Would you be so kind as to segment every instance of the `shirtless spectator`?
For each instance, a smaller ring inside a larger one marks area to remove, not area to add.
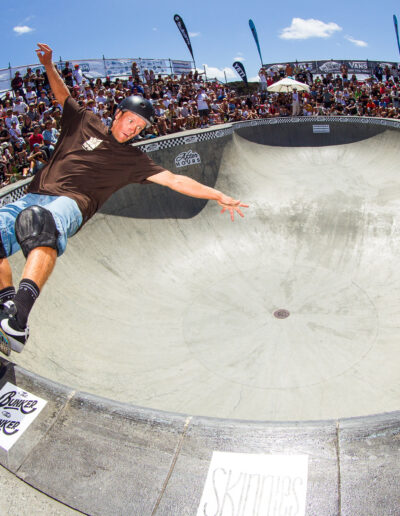
[[[69,62],[70,61],[66,61],[65,63],[65,67],[63,68],[61,73],[65,83],[69,88],[72,88],[73,86],[73,72]]]

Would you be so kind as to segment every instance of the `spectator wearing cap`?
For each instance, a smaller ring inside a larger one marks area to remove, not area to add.
[[[22,96],[24,95],[23,84],[23,80],[19,71],[16,71],[14,77],[11,81],[11,87],[16,97],[21,95]]]
[[[4,120],[7,128],[9,131],[11,128],[12,122],[16,122],[18,125],[18,117],[13,113],[13,109],[9,109],[11,108],[7,109],[6,116]]]
[[[34,74],[33,79],[35,86],[35,88],[37,93],[41,91],[45,86],[46,80],[43,73],[42,73],[40,68],[37,68],[35,71],[35,76]]]
[[[25,96],[28,107],[30,103],[36,104],[37,100],[37,95],[32,86],[27,86]]]
[[[45,91],[44,90],[40,92],[40,95],[38,99],[38,102],[40,102],[44,103],[47,108],[50,104],[50,101]]]
[[[138,66],[136,62],[132,62],[131,69],[132,75],[134,79],[138,79],[139,81],[139,70]]]
[[[71,88],[73,87],[73,72],[71,67],[69,61],[66,61],[64,67],[61,72],[63,78],[66,85]]]
[[[37,106],[36,109],[39,119],[40,124],[43,120],[43,115],[46,110],[46,105],[43,103],[45,102],[40,101]]]
[[[49,160],[48,154],[41,144],[35,142],[32,147],[32,151],[28,158],[29,164],[30,162],[29,169],[29,174],[34,175],[41,169],[46,165]]]
[[[14,157],[18,166],[20,171],[25,175],[27,174],[29,169],[28,159],[26,148],[26,143],[23,137],[19,137],[14,144]]]
[[[39,116],[37,112],[35,104],[31,103],[32,104],[29,104],[27,113],[25,114],[33,121],[37,121],[39,120]]]
[[[54,109],[52,115],[54,122],[55,128],[59,131],[61,131],[61,119],[62,113],[61,109],[57,107],[57,108]]]
[[[13,111],[14,113],[18,113],[18,115],[25,114],[28,110],[28,106],[24,101],[23,103],[23,99],[20,95],[19,97],[16,97],[15,102],[13,106]]]
[[[259,71],[258,76],[259,74],[260,86],[261,91],[266,91],[267,89],[267,75],[264,67],[262,67]]]
[[[93,92],[91,88],[90,84],[87,83],[86,79],[83,79],[82,84],[81,82],[80,88],[81,94],[83,94],[85,98],[93,98]]]
[[[79,64],[76,64],[75,63],[73,72],[72,72],[74,83],[80,86],[82,84],[83,78],[83,74]]]
[[[29,142],[30,150],[33,151],[33,148],[34,144],[38,144],[42,145],[44,142],[43,135],[41,134],[41,130],[40,125],[37,124],[33,126],[33,133],[29,138]]]
[[[14,143],[22,136],[21,129],[19,125],[16,121],[13,121],[11,125],[11,127],[9,131],[10,135],[10,140],[12,144],[16,144]]]
[[[9,131],[5,125],[4,121],[1,117],[0,119],[0,145],[4,143],[6,143],[10,142],[10,135]]]
[[[94,99],[89,99],[87,102],[87,109],[90,109],[93,113],[97,114],[98,113],[98,109],[97,107]]]
[[[131,90],[133,89],[134,83],[133,77],[131,74],[128,78],[127,83],[127,87]]]
[[[107,102],[107,97],[105,96],[105,92],[104,88],[100,88],[98,91],[98,95],[95,98],[96,103],[100,103],[100,102],[104,104]]]
[[[108,110],[104,109],[100,115],[102,123],[107,127],[111,128],[112,123],[112,119]]]
[[[132,91],[136,91],[137,92],[132,94],[135,94],[144,95],[144,91],[140,84],[138,80],[135,80],[133,86]]]
[[[33,127],[34,123],[33,122],[28,113],[28,114],[24,115],[22,124],[21,125],[21,131],[22,137],[27,139],[32,133],[33,135]]]
[[[45,129],[42,134],[43,138],[44,145],[49,149],[50,155],[51,156],[52,155],[59,136],[59,132],[54,126],[54,122],[51,120],[47,120],[45,123]]]
[[[34,74],[31,68],[29,67],[26,72],[26,73],[23,78],[25,89],[29,86],[32,88],[35,86],[34,79],[33,81]]]

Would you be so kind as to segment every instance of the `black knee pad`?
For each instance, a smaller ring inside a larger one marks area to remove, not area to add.
[[[57,239],[59,234],[53,217],[50,211],[40,206],[35,205],[23,210],[17,217],[15,225],[15,231],[17,240],[25,257],[27,257],[30,251],[38,247],[49,247],[57,250]]]
[[[0,259],[6,258],[7,256],[2,240],[0,235]]]

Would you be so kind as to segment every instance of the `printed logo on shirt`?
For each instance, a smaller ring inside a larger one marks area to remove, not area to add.
[[[96,148],[104,141],[99,139],[92,137],[90,139],[86,141],[82,144],[82,148],[87,151],[92,151]]]

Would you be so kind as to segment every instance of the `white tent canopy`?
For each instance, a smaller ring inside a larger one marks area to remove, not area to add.
[[[285,78],[268,87],[267,90],[271,92],[292,92],[293,90],[302,91],[309,91],[309,87],[308,85],[290,78]]]

